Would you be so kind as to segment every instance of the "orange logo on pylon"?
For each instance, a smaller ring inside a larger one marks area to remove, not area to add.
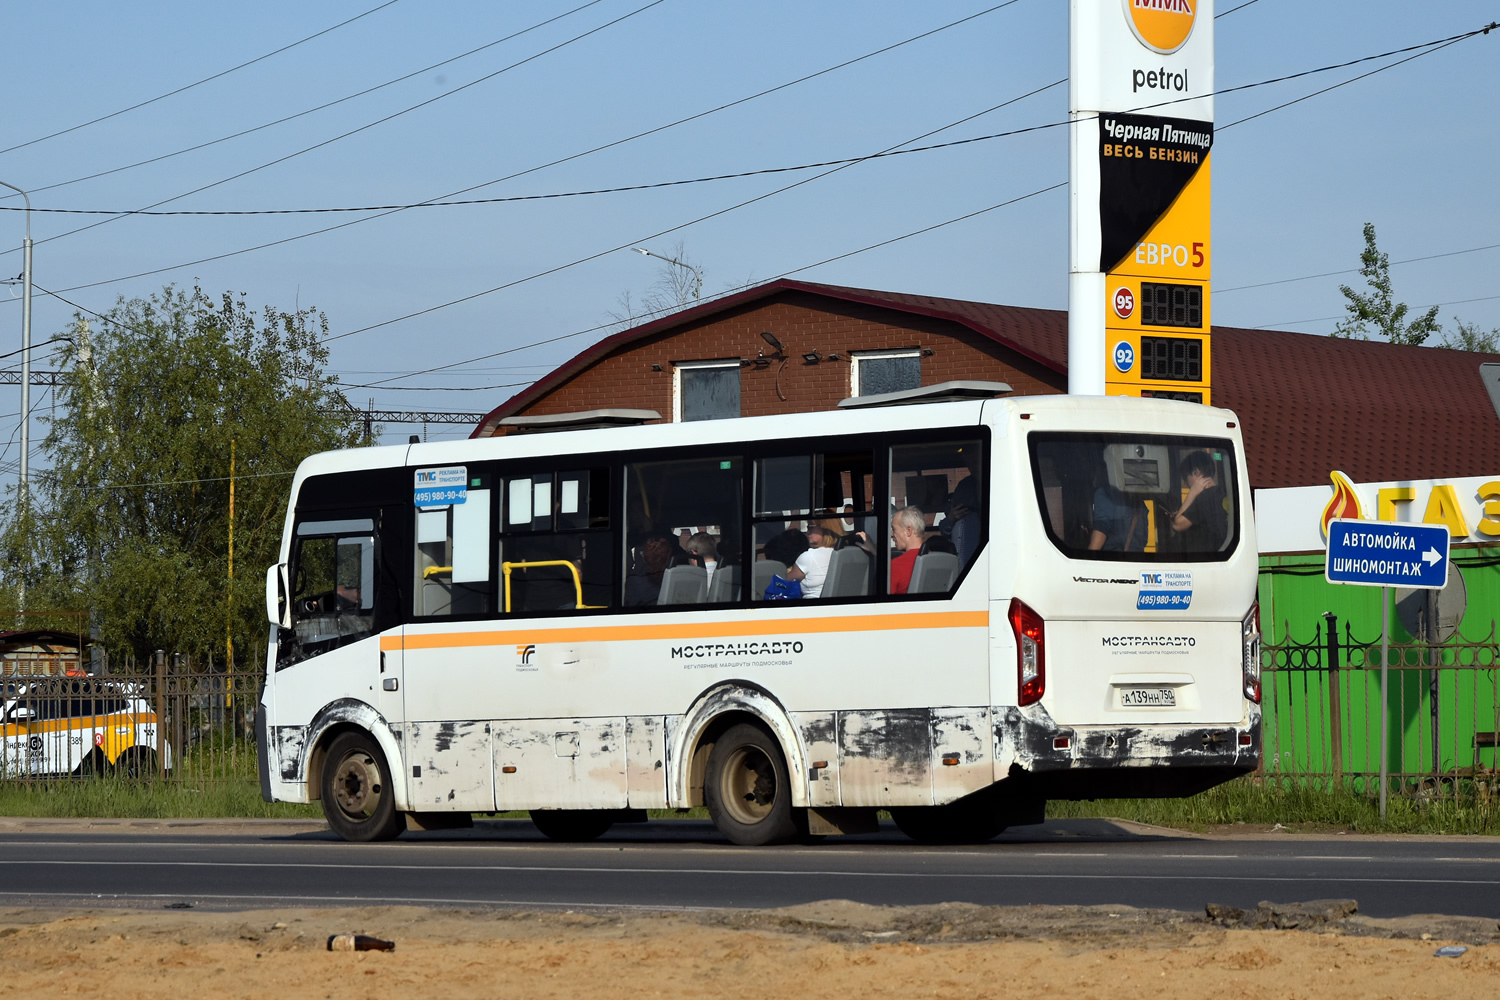
[[[1128,21],[1137,37],[1145,46],[1158,53],[1167,54],[1177,51],[1185,44],[1193,29],[1196,18],[1195,5],[1199,0],[1123,0]]]

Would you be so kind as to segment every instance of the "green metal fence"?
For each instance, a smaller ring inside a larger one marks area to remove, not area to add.
[[[1302,640],[1283,630],[1284,641],[1263,646],[1264,773],[1269,776],[1290,776],[1330,787],[1339,783],[1359,791],[1375,792],[1380,768],[1381,696],[1381,636],[1359,636],[1330,613]],[[1443,643],[1407,642],[1388,645],[1387,768],[1392,790],[1441,795],[1458,790],[1476,776],[1495,777],[1500,736],[1500,648],[1493,619],[1480,639],[1460,633]]]

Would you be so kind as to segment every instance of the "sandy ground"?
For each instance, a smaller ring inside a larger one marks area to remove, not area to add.
[[[872,996],[968,998],[1060,995],[1074,1000],[1189,997],[1399,1000],[1493,996],[1500,985],[1500,929],[1494,921],[1463,918],[1337,919],[1314,930],[1222,928],[1199,914],[1114,908],[946,906],[884,909],[841,901],[772,911],[630,912],[466,912],[405,907],[240,912],[12,909],[0,912],[0,996],[218,997],[347,998],[401,990],[465,989],[466,995],[514,998]],[[354,930],[395,940],[393,953],[329,953],[326,937]],[[1434,949],[1453,942],[1470,946],[1460,958],[1435,958]]]

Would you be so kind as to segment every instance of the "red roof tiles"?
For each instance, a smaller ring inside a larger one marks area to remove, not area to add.
[[[1212,363],[1213,401],[1236,412],[1241,420],[1253,486],[1260,488],[1327,484],[1330,469],[1341,469],[1359,483],[1500,474],[1500,421],[1479,378],[1478,365],[1500,357],[1428,347],[1408,347],[1277,331],[1214,327]],[[1067,312],[1035,309],[782,279],[682,311],[601,340],[489,413],[473,434],[490,434],[496,421],[531,404],[580,371],[622,347],[708,317],[789,292],[807,293],[950,321],[982,334],[1002,351],[1014,351],[1062,374],[1067,370]]]

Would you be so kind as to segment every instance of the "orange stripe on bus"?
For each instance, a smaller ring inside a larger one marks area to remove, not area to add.
[[[966,628],[989,627],[989,612],[979,611],[857,616],[853,617],[658,625],[630,625],[415,634],[405,636],[405,649],[454,648],[546,642],[591,642],[657,640],[683,640],[723,637],[902,630],[907,629]],[[380,650],[395,651],[403,649],[402,637],[397,634],[381,637]]]

